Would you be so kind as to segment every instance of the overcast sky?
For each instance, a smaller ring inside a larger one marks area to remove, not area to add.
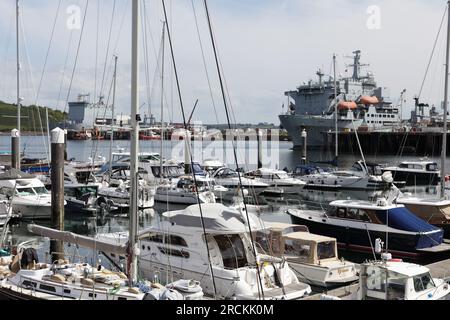
[[[431,52],[446,5],[446,1],[406,0],[357,1],[352,0],[210,0],[208,2],[222,65],[231,102],[238,122],[279,122],[277,117],[285,100],[284,93],[315,77],[315,72],[320,68],[327,74],[331,73],[333,52],[338,54],[338,72],[343,75],[351,59],[346,58],[356,49],[362,50],[362,61],[369,64],[380,86],[389,88],[393,102],[397,103],[401,90],[407,89],[404,118],[413,104],[412,97],[419,92]],[[117,102],[118,112],[128,114],[130,107],[130,39],[131,0],[89,0],[85,27],[69,100],[74,100],[79,93],[91,93],[91,101],[102,92],[107,97],[112,79],[113,54],[119,55]],[[166,0],[176,60],[186,112],[190,112],[197,98],[199,103],[193,119],[209,123],[226,121],[202,0],[194,0],[217,116],[214,109],[202,57],[191,0]],[[23,33],[21,38],[22,96],[26,105],[35,103],[52,28],[60,0],[21,0]],[[81,30],[71,30],[66,26],[70,15],[66,10],[72,5],[80,5],[82,21],[87,0],[61,0],[55,32],[37,103],[64,110]],[[148,63],[141,57],[141,94],[142,114],[148,113],[149,94],[153,113],[159,118],[160,110],[160,74],[156,72],[163,17],[161,1],[146,0]],[[0,0],[0,101],[15,102],[15,0]],[[437,104],[442,100],[446,29],[442,31],[422,95],[423,101]],[[166,65],[165,82],[166,112],[173,121],[181,121],[181,115],[169,61]],[[368,8],[375,5],[380,9],[379,29],[375,16],[368,12]],[[111,19],[113,24],[108,55],[107,51]],[[166,63],[171,58],[166,46]],[[146,83],[147,69],[150,86]],[[69,55],[65,66],[67,51]]]

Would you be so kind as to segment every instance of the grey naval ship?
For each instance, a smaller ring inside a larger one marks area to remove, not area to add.
[[[309,82],[299,87],[294,91],[289,91],[285,93],[288,99],[288,110],[279,116],[282,127],[287,130],[294,143],[294,148],[302,148],[302,142],[301,134],[304,129],[308,133],[307,148],[321,148],[334,145],[333,136],[335,129],[335,119],[337,115],[338,132],[348,132],[356,130],[373,132],[378,131],[393,130],[401,125],[401,117],[398,106],[394,106],[389,98],[385,88],[378,86],[372,73],[368,71],[362,76],[362,68],[369,65],[361,64],[361,50],[353,51],[353,63],[347,67],[353,67],[353,73],[348,76],[342,76],[336,77],[337,93],[335,97],[334,79],[331,75],[327,80],[321,70],[317,71],[318,80]]]

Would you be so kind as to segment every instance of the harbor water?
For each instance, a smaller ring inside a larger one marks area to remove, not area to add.
[[[351,199],[368,200],[373,198],[375,194],[365,191],[330,191],[304,190],[297,194],[291,195],[284,198],[266,199],[271,205],[271,210],[261,215],[262,220],[291,223],[290,218],[285,212],[287,207],[301,204],[313,208],[325,208],[329,202],[340,199]],[[99,233],[107,233],[128,230],[128,216],[110,216],[89,218],[65,215],[65,230],[83,235],[94,236]],[[87,161],[91,158],[104,157],[109,160],[110,141],[68,141],[67,147],[68,159],[73,158],[79,161]],[[49,261],[49,243],[48,239],[39,238],[27,231],[27,224],[33,221],[16,221],[12,227],[10,240],[14,243],[19,243],[32,239],[36,239],[39,257],[43,261]],[[280,169],[287,168],[291,170],[301,163],[301,151],[293,150],[291,142],[277,142],[276,147],[278,151],[276,166]],[[43,137],[22,137],[22,147],[26,157],[37,158],[46,158]],[[73,259],[78,260],[82,258],[87,262],[94,265],[100,260],[105,264],[106,258],[93,251],[66,244],[66,254]],[[141,213],[139,219],[139,227],[143,228],[150,225],[154,220],[159,218],[159,214],[169,210],[174,210],[184,208],[179,206],[173,207],[157,203],[154,208],[145,213]],[[210,149],[212,145],[215,150],[224,150],[232,153],[232,145],[221,141],[194,145],[194,153],[204,155],[204,149]],[[412,156],[401,157],[381,155],[367,157],[365,161],[376,162],[382,164],[392,164],[407,160],[419,160]],[[425,197],[438,197],[439,186],[432,186],[428,187],[409,187],[406,191]],[[307,158],[311,161],[328,161],[334,158],[333,152],[310,151]],[[177,142],[165,141],[163,145],[163,158],[172,159],[179,154],[173,150],[179,147]],[[140,141],[140,152],[160,152],[160,141]],[[339,167],[350,168],[354,162],[362,158],[359,154],[339,156]],[[239,155],[256,153],[257,144],[245,143],[237,146]],[[359,257],[353,254],[345,252],[339,252],[347,259],[356,262],[362,262],[368,257]],[[0,150],[10,150],[10,137],[0,137]],[[115,142],[114,149],[118,147],[129,150],[128,141]],[[247,165],[243,162],[239,165],[248,171],[256,168],[256,163]],[[39,225],[50,226],[50,221],[35,221]],[[446,166],[446,171],[450,173],[450,158]],[[235,168],[233,161],[223,161]],[[180,156],[176,160],[183,161],[184,157]],[[205,158],[198,161],[206,160],[210,155],[205,155]],[[222,160],[230,160],[229,155]],[[432,159],[439,163],[439,159]]]

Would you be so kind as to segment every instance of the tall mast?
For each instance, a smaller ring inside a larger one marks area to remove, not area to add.
[[[132,55],[131,92],[131,122],[132,126],[131,135],[130,173],[131,182],[130,203],[129,240],[129,251],[130,257],[129,264],[129,281],[131,286],[137,279],[137,258],[136,253],[137,235],[137,224],[138,204],[137,199],[138,195],[137,190],[138,178],[137,174],[138,170],[137,164],[138,166],[139,130],[139,123],[140,117],[138,113],[139,105],[139,94],[138,90],[139,76],[139,39],[139,22],[140,0],[133,0],[132,5]]]
[[[116,92],[117,76],[117,65],[118,57],[114,56],[115,61],[114,74],[113,96],[111,116],[111,126],[110,147],[110,152],[109,156],[110,156],[109,167],[110,177],[112,173],[112,154],[113,150],[114,132],[114,127],[115,107]]]
[[[450,53],[450,1],[448,1],[448,8],[447,13],[448,17],[447,40],[446,47],[445,82],[444,102],[443,129],[442,153],[441,166],[441,198],[445,198],[445,171],[447,140],[447,120],[448,98],[448,84],[449,86],[448,79],[449,75]]]
[[[162,39],[162,55],[161,76],[161,135],[160,156],[160,179],[162,183],[163,177],[163,152],[164,130],[164,82],[165,60],[165,24],[166,22],[164,20],[163,24]]]
[[[336,162],[339,154],[338,145],[338,108],[337,89],[336,69],[336,54],[334,54],[333,57],[334,80],[334,87],[335,107],[335,152]]]
[[[19,134],[20,134],[21,128],[21,105],[20,92],[20,47],[19,43],[20,39],[20,28],[19,23],[20,13],[20,9],[19,0],[16,0],[16,43],[17,65],[17,118],[17,130],[19,130]],[[19,162],[17,165],[19,170],[21,165],[19,160]],[[19,150],[20,148],[20,140],[19,141]],[[20,139],[20,136],[19,137],[18,139]],[[20,155],[19,158],[20,160]]]

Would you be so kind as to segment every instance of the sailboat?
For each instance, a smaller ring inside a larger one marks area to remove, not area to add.
[[[137,190],[138,121],[137,113],[138,107],[138,39],[139,17],[139,1],[133,1],[132,32],[132,105],[133,122],[131,158],[131,182],[130,203],[131,209],[129,229],[130,235],[129,241],[125,245],[115,246],[90,238],[29,224],[29,231],[39,235],[70,242],[93,249],[128,256],[127,275],[120,272],[112,272],[100,266],[93,267],[85,263],[71,263],[67,260],[59,260],[52,264],[39,263],[35,249],[26,249],[14,257],[10,276],[0,282],[0,296],[9,299],[43,299],[50,300],[73,299],[102,300],[128,300],[183,299],[182,295],[172,288],[156,287],[149,282],[137,282],[137,261],[138,249],[136,245],[138,201]],[[199,287],[194,282],[193,287]]]
[[[444,230],[446,238],[450,236],[450,202],[445,193],[445,180],[446,176],[445,172],[446,168],[447,144],[448,124],[447,125],[448,106],[449,72],[450,68],[450,14],[447,9],[448,21],[446,50],[444,102],[443,103],[444,108],[443,119],[442,147],[440,181],[440,199],[421,199],[402,194],[394,185],[387,193],[387,197],[392,197],[392,193],[394,193],[394,200],[395,202],[403,205],[419,217],[428,222]]]

